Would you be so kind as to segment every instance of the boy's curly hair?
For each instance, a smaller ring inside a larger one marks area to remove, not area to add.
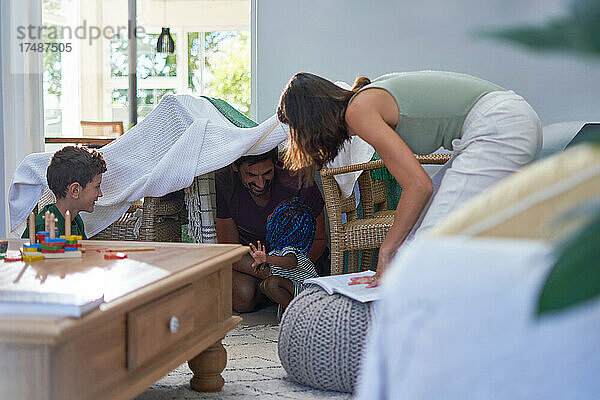
[[[299,200],[297,196],[278,205],[271,215],[267,223],[267,230],[266,239],[272,250],[280,250],[286,247],[293,247],[307,255],[312,245],[316,227],[315,218],[309,206]]]
[[[48,185],[57,198],[64,198],[70,185],[75,182],[79,183],[83,188],[94,179],[96,175],[106,172],[106,163],[101,153],[94,150],[90,150],[86,147],[66,146],[54,154],[47,169],[47,177]]]

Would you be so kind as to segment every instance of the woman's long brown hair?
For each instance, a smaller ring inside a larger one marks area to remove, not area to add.
[[[350,98],[360,89],[371,82],[368,77],[357,77],[351,90],[343,89],[332,82],[313,74],[307,73],[298,73],[292,77],[281,97],[277,111],[278,119],[289,126],[291,139],[290,145],[284,157],[284,162],[291,171],[298,171],[302,170],[306,177],[310,177],[338,154],[345,142],[350,138],[345,120],[345,114]]]

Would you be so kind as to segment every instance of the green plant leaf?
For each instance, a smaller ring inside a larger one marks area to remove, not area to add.
[[[567,148],[576,145],[584,144],[591,145],[600,146],[600,124],[596,123],[586,123],[582,128],[570,142],[567,146]]]
[[[529,48],[533,50],[565,50],[572,51],[576,46],[576,29],[575,21],[571,18],[563,18],[551,21],[543,26],[516,26],[499,29],[480,31],[482,36],[513,42]]]
[[[538,315],[557,311],[592,299],[600,295],[600,215],[597,215],[590,223],[570,237],[559,249],[558,259],[548,275],[538,300],[537,309]]]
[[[478,32],[480,36],[514,43],[535,51],[555,51],[568,52],[576,54],[596,56],[600,55],[600,27],[598,23],[600,16],[600,3],[596,0],[572,0],[571,5],[567,10],[567,15],[547,21],[542,25],[519,26],[491,29],[486,28]]]

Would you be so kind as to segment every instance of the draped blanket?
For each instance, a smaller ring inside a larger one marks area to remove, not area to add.
[[[103,197],[99,198],[93,213],[82,213],[88,237],[92,236],[108,226],[126,211],[130,203],[146,196],[158,197],[190,186],[196,177],[216,170],[229,164],[242,155],[264,153],[288,138],[288,129],[286,125],[278,123],[275,116],[252,128],[237,128],[209,100],[186,95],[165,95],[155,109],[141,122],[116,140],[101,149],[107,164],[107,170],[103,177],[102,187]],[[24,228],[24,221],[47,189],[46,170],[53,153],[35,153],[27,156],[16,170],[9,192],[9,201],[11,233],[19,236]]]
[[[107,171],[103,175],[102,187],[103,197],[99,198],[93,213],[81,213],[88,237],[95,235],[120,217],[128,208],[130,203],[147,196],[158,197],[186,188],[186,203],[190,220],[189,233],[198,242],[213,242],[216,236],[214,232],[214,179],[210,173],[229,164],[241,156],[259,154],[269,151],[288,138],[289,132],[287,125],[279,123],[274,115],[259,125],[244,116],[222,100],[182,95],[167,94],[146,118],[123,135],[101,149],[107,164]],[[43,196],[49,203],[54,201],[52,192],[47,187],[46,171],[53,152],[29,154],[16,170],[9,192],[10,227],[12,236],[20,236],[25,228],[26,218]],[[343,150],[328,166],[333,167],[365,162],[372,157],[374,149],[355,135],[345,146]],[[335,176],[345,197],[351,194],[359,172]]]

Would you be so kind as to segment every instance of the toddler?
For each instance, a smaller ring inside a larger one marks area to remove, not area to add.
[[[310,208],[296,197],[279,204],[267,220],[267,232],[266,237],[270,250],[267,255],[265,247],[259,240],[256,246],[250,244],[251,250],[250,254],[254,260],[252,266],[258,273],[267,269],[268,276],[260,285],[260,290],[273,301],[279,304],[283,312],[293,298],[304,289],[303,280],[318,276],[314,265],[308,257],[315,231],[315,219]]]

